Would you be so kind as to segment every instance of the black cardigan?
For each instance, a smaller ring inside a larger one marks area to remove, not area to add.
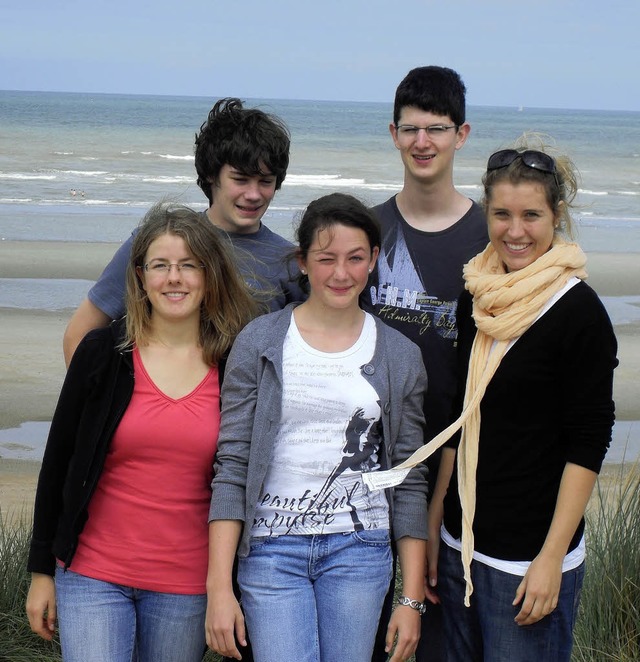
[[[481,422],[476,496],[477,500],[473,529],[476,551],[505,560],[530,561],[538,554],[549,529],[565,464],[569,461],[598,473],[610,442],[614,415],[612,395],[613,371],[618,362],[616,358],[617,344],[610,320],[595,292],[582,281],[567,292],[519,338],[503,358],[481,401]],[[460,393],[463,392],[470,352],[476,329],[471,313],[471,295],[466,291],[461,297],[458,310],[460,371]],[[461,514],[455,470],[445,501],[444,527],[457,539],[461,533]],[[574,535],[569,551],[576,547],[582,535],[583,521]]]
[[[38,482],[35,502],[33,532],[27,567],[29,571],[54,575],[56,558],[63,560],[66,568],[70,564],[87,517],[87,508],[102,470],[111,438],[124,413],[132,395],[134,382],[131,351],[116,350],[124,329],[124,320],[119,320],[108,327],[91,331],[82,341],[75,352],[67,373],[51,425]]]
[[[131,350],[117,350],[124,336],[125,318],[114,322],[108,327],[90,331],[75,351],[65,379],[51,425],[38,482],[34,512],[33,531],[27,567],[28,571],[54,575],[56,558],[64,562],[65,568],[69,567],[88,516],[87,509],[103,469],[105,459],[113,435],[131,399],[134,386],[134,372]],[[220,384],[223,378],[225,359],[218,364]]]

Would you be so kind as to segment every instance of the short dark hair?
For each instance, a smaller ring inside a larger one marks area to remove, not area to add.
[[[372,252],[375,247],[380,248],[381,244],[381,230],[377,219],[373,212],[362,202],[352,195],[341,193],[332,193],[312,201],[307,207],[295,231],[295,237],[297,245],[296,256],[306,259],[310,248],[316,237],[317,233],[338,224],[362,230],[366,235]],[[299,284],[304,291],[308,291],[308,276],[300,273],[297,279]]]
[[[423,111],[450,117],[453,123],[458,126],[464,124],[466,116],[466,105],[465,100],[466,88],[459,74],[450,68],[435,66],[423,66],[411,70],[400,83],[396,90],[393,115],[394,124],[398,125],[402,109],[409,106],[416,107]]]
[[[216,102],[195,138],[195,165],[197,173],[197,183],[212,205],[213,201],[211,186],[217,183],[221,169],[226,163],[248,176],[271,174],[276,177],[276,191],[280,188],[285,178],[289,162],[290,136],[288,128],[281,119],[256,108],[245,109],[241,100],[236,98],[223,98]]]

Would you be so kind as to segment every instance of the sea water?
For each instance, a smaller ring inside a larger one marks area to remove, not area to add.
[[[0,91],[0,241],[25,240],[96,242],[125,241],[149,206],[162,199],[170,199],[204,210],[207,199],[196,185],[193,152],[194,136],[217,98]],[[476,201],[481,195],[480,180],[490,153],[509,144],[526,130],[547,134],[573,159],[582,176],[575,218],[584,250],[640,253],[640,112],[469,106],[466,114],[472,128],[468,141],[456,156],[454,179],[458,189]],[[287,123],[292,135],[291,161],[287,176],[263,220],[275,231],[291,239],[296,218],[310,200],[334,191],[350,192],[373,206],[401,190],[403,169],[387,129],[392,119],[392,103],[377,103],[246,99],[247,104],[278,115]],[[0,306],[69,310],[77,305],[92,283],[86,281],[23,279],[0,279]],[[35,434],[31,428],[23,430],[35,447],[26,449],[17,430],[0,431],[0,456],[40,459],[49,423],[35,424],[44,427]],[[626,448],[629,442],[636,457],[640,446],[639,422],[627,422],[627,427],[616,425],[617,449]],[[638,309],[636,298],[613,297],[605,303],[613,318]]]
[[[195,183],[193,148],[195,135],[216,98],[0,91],[0,240],[123,241],[150,205],[161,199],[173,199],[200,209],[206,207],[206,199]],[[472,130],[466,145],[457,153],[454,173],[456,186],[473,200],[480,196],[480,180],[488,155],[527,131],[547,133],[575,162],[582,176],[576,218],[586,250],[640,251],[640,112],[623,112],[471,106],[467,114]],[[401,189],[403,169],[387,129],[392,118],[392,103],[343,102],[248,99],[247,104],[278,115],[288,124],[292,137],[291,161],[286,179],[264,219],[273,230],[291,238],[296,217],[310,200],[333,191],[348,191],[372,205],[383,201]]]

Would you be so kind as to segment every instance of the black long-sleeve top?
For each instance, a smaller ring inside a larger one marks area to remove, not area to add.
[[[505,560],[531,561],[539,552],[551,525],[563,470],[569,461],[598,473],[610,442],[614,416],[612,393],[617,344],[610,320],[596,293],[583,281],[568,291],[518,339],[503,358],[482,399],[476,495],[477,499],[473,529],[476,551]],[[468,362],[476,328],[471,315],[472,296],[466,291],[460,298],[458,310],[460,373],[460,394],[464,392]],[[461,536],[461,514],[455,470],[445,501],[444,525],[456,539]],[[577,546],[584,528],[583,520],[571,540],[569,552]]]

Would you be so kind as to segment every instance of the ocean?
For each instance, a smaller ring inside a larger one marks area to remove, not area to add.
[[[195,134],[217,98],[0,91],[0,241],[120,242],[126,239],[150,205],[161,199],[172,199],[201,210],[207,206],[205,197],[195,183],[193,148]],[[640,112],[470,106],[466,114],[473,130],[466,144],[457,154],[454,175],[456,187],[474,200],[480,198],[480,180],[489,154],[509,144],[525,130],[546,133],[573,159],[582,176],[575,219],[578,227],[578,240],[586,251],[640,253]],[[402,166],[387,129],[392,116],[392,103],[377,103],[247,99],[246,103],[283,117],[293,135],[289,173],[263,221],[276,232],[292,239],[295,220],[309,201],[332,191],[350,192],[372,206],[385,200],[402,188]],[[0,279],[0,307],[71,311],[82,300],[91,283],[77,280]],[[640,297],[612,297],[605,303],[614,323],[632,323],[640,319]],[[24,434],[37,442],[31,453],[20,450],[19,457],[39,459],[49,423],[27,423]],[[630,439],[636,456],[640,447],[640,421],[617,423],[618,448],[626,448],[624,441]],[[0,445],[6,432],[14,439],[16,430],[0,431]],[[45,426],[35,434],[31,426]]]
[[[216,98],[0,91],[0,240],[124,241],[150,204],[166,197],[200,209],[206,206],[205,197],[195,183],[193,139]],[[469,140],[456,157],[455,182],[460,191],[477,200],[480,194],[480,179],[489,154],[510,142],[526,130],[548,134],[572,157],[582,175],[576,218],[580,231],[579,239],[586,250],[640,252],[640,112],[622,112],[471,106],[467,111],[472,130]],[[372,205],[383,201],[402,188],[402,165],[388,133],[392,103],[376,103],[247,99],[247,103],[283,117],[293,134],[290,169],[264,220],[274,230],[291,238],[295,219],[309,201],[334,190],[350,192]]]

